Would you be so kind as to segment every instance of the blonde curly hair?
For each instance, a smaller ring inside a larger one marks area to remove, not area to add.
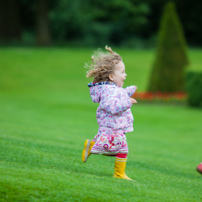
[[[89,78],[94,78],[93,82],[98,83],[96,82],[111,81],[108,76],[111,74],[113,74],[116,64],[123,60],[122,59],[120,55],[115,52],[112,51],[111,47],[108,47],[106,44],[105,49],[109,51],[109,53],[102,52],[99,48],[91,57],[92,60],[90,64],[85,63],[85,68],[89,69],[87,72],[86,77]]]

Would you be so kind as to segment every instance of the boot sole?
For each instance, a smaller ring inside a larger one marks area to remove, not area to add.
[[[85,163],[87,161],[88,155],[88,151],[90,146],[90,142],[92,142],[88,139],[87,139],[84,144],[85,150],[85,157],[83,162]]]
[[[115,178],[123,179],[133,181],[135,181],[127,176],[126,177],[124,176],[119,176],[115,174],[112,176]]]

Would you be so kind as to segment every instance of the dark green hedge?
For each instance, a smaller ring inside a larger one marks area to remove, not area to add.
[[[186,90],[188,94],[188,105],[195,107],[201,107],[202,109],[202,72],[187,72],[186,77]]]

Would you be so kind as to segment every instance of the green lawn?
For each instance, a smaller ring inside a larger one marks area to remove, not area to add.
[[[134,182],[113,178],[114,166],[114,158],[97,155],[92,155],[85,164],[81,160],[81,154],[85,139],[92,139],[96,133],[98,128],[95,116],[97,105],[91,101],[87,84],[90,80],[85,78],[84,62],[88,62],[93,49],[57,49],[1,48],[0,53],[0,159],[0,201],[29,201],[59,202],[68,201],[132,201],[168,201],[188,201],[202,201],[202,194],[201,190],[202,176],[194,170],[202,160],[201,152],[202,138],[201,134],[202,128],[202,111],[184,106],[147,105],[139,103],[132,107],[134,118],[134,132],[127,134],[129,152],[126,170],[127,175],[136,181]],[[150,69],[154,56],[154,50],[139,51],[120,49],[116,51],[121,54],[126,65],[127,77],[125,85],[137,84],[139,91],[145,91]],[[190,69],[202,71],[202,65],[201,58],[202,50],[189,50],[190,62]]]

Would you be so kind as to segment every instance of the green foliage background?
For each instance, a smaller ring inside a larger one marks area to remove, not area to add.
[[[198,107],[202,108],[202,76],[202,72],[197,72],[198,71],[194,72],[188,72],[186,75],[186,90],[189,96],[188,99],[188,103],[189,105],[194,107]]]
[[[159,26],[159,20],[162,14],[164,5],[169,0],[117,0],[108,1],[94,0],[83,1],[81,0],[56,0],[58,1],[48,0],[49,8],[49,13],[50,25],[53,43],[55,45],[80,45],[93,47],[102,46],[107,44],[119,46],[143,48],[148,47],[153,47],[156,43],[156,37]],[[202,42],[201,33],[202,33],[200,16],[201,10],[199,5],[190,2],[190,0],[172,0],[176,5],[176,9],[180,19],[189,45],[194,46],[201,46]],[[25,0],[19,0],[22,29],[23,29],[22,38],[24,44],[34,44],[36,27],[36,6],[34,1],[29,2]]]

